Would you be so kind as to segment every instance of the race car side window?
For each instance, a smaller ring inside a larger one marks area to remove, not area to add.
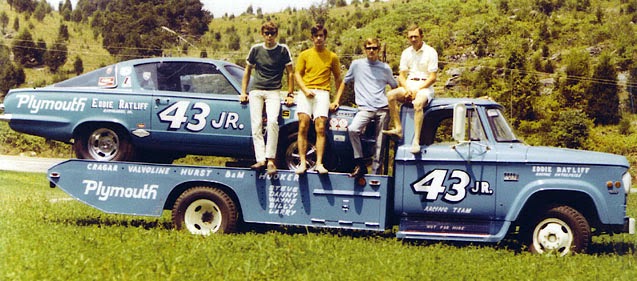
[[[135,66],[135,72],[141,88],[145,90],[157,90],[157,83],[156,64],[144,64]]]
[[[152,64],[156,70],[154,76],[152,68],[147,65],[140,65],[136,66],[138,81],[144,81],[145,76],[155,77],[158,91],[167,91],[231,95],[237,95],[238,93],[225,76],[218,70],[214,64],[194,62],[161,62]]]

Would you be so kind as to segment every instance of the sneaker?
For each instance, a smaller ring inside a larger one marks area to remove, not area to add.
[[[410,152],[413,154],[416,154],[421,153],[420,146],[418,145],[414,145],[416,144],[412,145]]]
[[[322,165],[324,164],[317,164],[315,170],[320,174],[326,174],[330,172]]]
[[[275,175],[277,173],[277,169],[275,164],[270,162],[270,163],[267,164],[267,174],[273,176],[271,175]]]
[[[266,165],[265,161],[260,161],[262,162],[258,162],[250,166],[250,167],[252,170],[256,170],[259,171],[264,169]]]
[[[307,170],[306,165],[299,165],[295,171],[295,173],[299,175],[304,174],[305,174]]]

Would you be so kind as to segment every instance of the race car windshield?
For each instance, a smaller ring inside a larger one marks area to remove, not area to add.
[[[79,87],[108,88],[116,86],[116,69],[115,65],[111,65],[87,73],[52,85],[54,87]]]

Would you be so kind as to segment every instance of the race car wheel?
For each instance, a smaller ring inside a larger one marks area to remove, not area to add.
[[[129,139],[128,135],[121,130],[116,128],[106,127],[93,127],[87,129],[81,130],[75,139],[74,148],[76,155],[79,159],[91,159],[101,161],[134,161],[133,151],[133,147]]]
[[[292,170],[296,170],[300,163],[300,156],[298,148],[298,140],[295,138],[288,142],[285,151],[283,158],[284,158],[284,165],[286,169]],[[306,162],[308,166],[308,170],[314,170],[316,163],[316,148],[315,144],[313,140],[308,140],[306,155]]]
[[[589,224],[585,217],[581,213],[569,206],[557,206],[548,209],[545,213],[534,220],[533,227],[534,225],[529,247],[530,251],[534,253],[545,254],[556,254],[560,256],[564,256],[573,252],[584,252],[590,244],[591,238],[591,232]]]
[[[204,187],[195,187],[189,189],[179,196],[174,205],[172,211],[172,219],[174,224],[177,229],[187,229],[191,234],[208,235],[215,233],[232,233],[236,231],[238,220],[238,213],[237,208],[233,200],[224,192],[218,188]]]

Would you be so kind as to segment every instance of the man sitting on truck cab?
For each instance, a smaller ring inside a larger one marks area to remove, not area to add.
[[[437,80],[438,60],[438,56],[436,50],[423,42],[423,30],[415,24],[408,29],[407,36],[412,45],[402,52],[399,68],[400,73],[398,80],[401,87],[395,89],[389,92],[388,96],[390,115],[394,128],[390,130],[383,131],[384,134],[402,139],[402,127],[399,116],[400,108],[397,102],[412,102],[414,109],[414,136],[410,152],[415,154],[420,153],[420,135],[424,117],[423,109],[434,97],[433,83]]]

